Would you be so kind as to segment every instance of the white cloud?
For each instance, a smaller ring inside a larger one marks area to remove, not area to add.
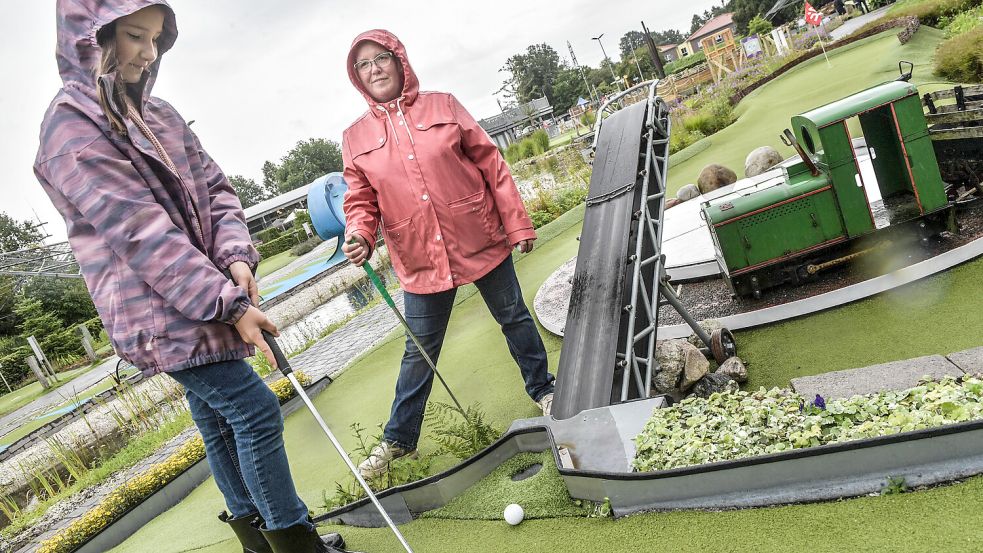
[[[206,148],[228,174],[241,174],[261,181],[261,166],[265,160],[278,160],[295,142],[315,136],[338,140],[343,129],[366,109],[364,102],[350,84],[344,67],[351,38],[370,28],[388,28],[403,40],[424,89],[452,91],[478,119],[498,112],[493,94],[502,84],[499,69],[510,55],[524,51],[529,44],[547,42],[564,58],[568,58],[566,42],[570,40],[581,63],[596,66],[603,56],[591,37],[603,32],[606,52],[616,58],[620,36],[644,22],[652,31],[673,28],[688,32],[691,17],[717,2],[702,0],[683,4],[666,0],[642,3],[621,0],[601,3],[584,0],[551,3],[510,0],[477,3],[446,0],[407,2],[291,0],[277,3],[251,0],[170,0],[177,15],[180,36],[174,49],[165,56],[154,93],[175,105],[190,120]],[[38,129],[44,110],[60,85],[54,60],[54,2],[3,0],[0,4],[6,16],[0,24],[0,71],[5,77],[0,93],[0,185],[1,209],[19,219],[33,218],[32,208],[49,224],[48,231],[60,240],[66,235],[60,218],[37,183],[31,169],[37,146]]]

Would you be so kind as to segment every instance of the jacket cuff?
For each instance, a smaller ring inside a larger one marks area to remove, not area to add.
[[[251,305],[251,303],[247,297],[237,299],[233,304],[232,308],[230,309],[228,318],[224,322],[230,325],[235,325],[242,317]]]
[[[259,255],[255,248],[249,248],[253,251],[243,251],[243,249],[238,249],[223,256],[216,262],[216,266],[223,271],[229,268],[234,262],[241,261],[245,262],[251,268],[255,268],[259,262]]]
[[[535,230],[531,228],[525,228],[512,231],[507,234],[507,238],[510,246],[514,247],[520,242],[524,240],[533,240],[537,238]]]
[[[374,235],[370,234],[367,230],[359,228],[355,228],[349,232],[357,234],[365,240],[369,248],[369,256],[374,252],[376,243]]]

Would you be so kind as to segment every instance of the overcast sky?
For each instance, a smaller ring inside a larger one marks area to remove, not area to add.
[[[193,126],[208,151],[228,174],[241,174],[261,182],[261,167],[265,160],[278,161],[297,141],[317,136],[337,141],[344,128],[367,108],[348,80],[345,65],[350,40],[364,29],[385,28],[402,38],[424,90],[452,91],[478,120],[498,113],[494,93],[500,88],[504,75],[498,71],[508,57],[532,44],[546,42],[569,62],[568,40],[581,64],[596,66],[603,57],[594,37],[604,32],[602,41],[609,56],[618,59],[618,41],[627,30],[640,30],[640,20],[652,31],[674,28],[687,33],[693,13],[701,13],[720,0],[630,2],[574,0],[560,2],[504,0],[480,3],[445,0],[422,2],[397,2],[314,0],[169,0],[177,15],[179,35],[176,45],[164,58],[153,94],[170,101]],[[34,219],[35,211],[55,240],[65,239],[64,224],[33,175],[32,166],[38,144],[38,130],[45,108],[61,85],[54,58],[55,36],[54,0],[0,0],[5,16],[0,23],[0,72],[4,77],[0,93],[0,209],[19,220]]]

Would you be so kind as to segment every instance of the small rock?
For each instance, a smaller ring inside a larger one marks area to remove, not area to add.
[[[715,372],[718,374],[724,374],[730,377],[735,381],[739,383],[745,383],[748,378],[747,368],[740,358],[735,356],[726,359]]]
[[[697,185],[701,193],[704,194],[725,186],[732,184],[737,181],[737,176],[735,172],[721,165],[715,164],[710,164],[703,168],[698,178]]]
[[[783,161],[781,154],[776,149],[769,146],[763,146],[752,151],[747,157],[745,163],[745,173],[746,177],[753,177],[762,174]]]
[[[727,375],[717,372],[706,375],[692,386],[691,395],[706,399],[714,393],[723,392],[735,392],[739,390],[738,384]]]
[[[695,347],[687,343],[685,347],[686,352],[685,365],[682,379],[679,389],[684,392],[709,373],[710,363],[702,353]]]
[[[666,200],[665,205],[665,209],[668,209],[680,204],[683,201],[677,198],[670,198]]]
[[[653,375],[652,382],[653,388],[659,393],[670,393],[678,390],[679,380],[685,369],[686,357],[684,346],[688,345],[685,340],[666,340],[658,342],[656,350],[656,359],[659,365],[659,370]]]
[[[703,321],[699,321],[698,324],[703,330],[712,335],[714,331],[722,329],[723,327],[722,323],[715,319],[708,319]],[[695,333],[692,333],[687,339],[688,342],[698,348],[707,347]]]
[[[700,194],[700,189],[694,184],[687,184],[681,188],[677,191],[676,198],[682,201],[686,201],[697,198]]]

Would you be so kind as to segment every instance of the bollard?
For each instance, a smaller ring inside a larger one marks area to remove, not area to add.
[[[51,385],[42,370],[36,357],[32,355],[26,358],[28,365],[38,380],[38,381],[44,389],[49,389]]]
[[[93,362],[98,360],[92,344],[92,337],[88,329],[85,324],[78,325],[78,330],[81,336],[82,343],[88,358]]]

